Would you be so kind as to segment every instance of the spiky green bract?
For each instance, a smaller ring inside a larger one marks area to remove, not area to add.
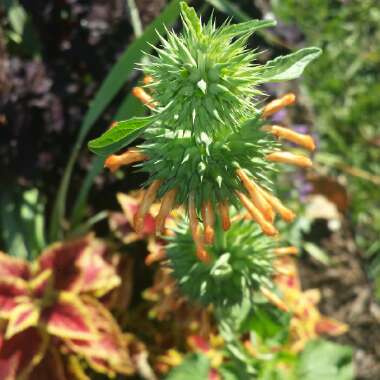
[[[227,128],[220,129],[215,140],[210,140],[206,134],[201,134],[197,143],[189,131],[155,127],[148,130],[145,135],[146,142],[139,147],[149,159],[140,165],[142,170],[149,173],[149,183],[157,179],[162,180],[162,185],[158,193],[159,198],[167,191],[173,188],[177,189],[177,204],[188,204],[189,194],[194,194],[196,206],[199,212],[204,202],[211,201],[215,207],[218,202],[227,201],[235,205],[239,204],[235,191],[245,191],[243,186],[236,176],[236,169],[243,168],[259,184],[265,187],[271,186],[269,176],[274,169],[274,165],[265,160],[265,155],[273,151],[277,144],[273,137],[261,130],[262,123],[257,117],[243,124],[239,132],[233,133]]]
[[[169,239],[169,243],[167,247],[167,256],[175,277],[183,293],[192,300],[197,301],[204,305],[212,304],[218,307],[225,307],[239,304],[254,292],[259,290],[261,286],[272,287],[272,276],[274,272],[273,264],[274,256],[273,252],[274,242],[270,238],[263,236],[259,228],[252,222],[243,220],[233,224],[227,232],[223,232],[219,229],[218,236],[214,245],[207,248],[212,260],[207,264],[199,261],[196,256],[196,249],[190,233],[186,224],[182,224],[177,228],[175,236]]]
[[[150,86],[153,90],[153,96],[164,110],[161,114],[161,120],[174,129],[192,130],[196,135],[205,132],[211,135],[224,126],[235,130],[239,129],[241,119],[247,119],[255,113],[255,106],[251,99],[259,93],[257,86],[260,82],[260,75],[263,71],[263,67],[253,63],[257,57],[257,53],[246,48],[247,40],[254,30],[266,26],[272,26],[273,22],[255,20],[256,24],[238,26],[225,23],[221,28],[217,28],[212,18],[207,24],[202,24],[194,10],[183,3],[182,8],[183,34],[177,35],[173,32],[168,32],[167,40],[161,37],[162,47],[157,49],[157,56],[151,56],[151,62],[143,66],[144,72],[150,75],[155,79]]]

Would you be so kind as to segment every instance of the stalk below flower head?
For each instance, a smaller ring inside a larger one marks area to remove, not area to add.
[[[288,222],[294,218],[294,214],[281,203],[271,192],[273,174],[277,163],[286,163],[306,168],[312,166],[309,158],[280,150],[278,138],[290,140],[311,151],[315,148],[311,138],[279,126],[266,126],[266,119],[272,114],[295,102],[294,94],[288,94],[262,108],[257,101],[258,85],[268,82],[282,81],[298,77],[309,62],[321,53],[317,48],[304,49],[285,57],[280,57],[263,65],[256,63],[258,53],[247,49],[247,40],[255,30],[274,25],[272,21],[253,20],[240,24],[225,23],[217,29],[213,19],[204,25],[193,10],[185,3],[181,3],[184,30],[180,36],[168,31],[167,39],[161,38],[161,48],[156,48],[157,54],[143,68],[147,75],[144,88],[134,88],[134,94],[153,111],[150,124],[144,133],[145,142],[136,148],[131,148],[125,153],[108,157],[105,164],[113,171],[126,164],[138,164],[139,169],[149,174],[146,193],[135,219],[136,231],[143,229],[144,216],[155,199],[161,199],[161,208],[157,217],[157,231],[161,232],[171,208],[183,204],[187,210],[198,257],[203,261],[209,260],[204,247],[214,242],[216,220],[221,219],[223,228],[227,230],[231,224],[229,210],[231,204],[239,209],[243,205],[265,235],[273,236],[278,234],[273,222],[276,214]]]

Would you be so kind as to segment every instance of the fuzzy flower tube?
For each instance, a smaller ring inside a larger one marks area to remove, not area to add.
[[[302,135],[283,127],[268,125],[267,118],[282,108],[295,103],[295,95],[289,94],[264,106],[256,99],[261,93],[259,87],[263,83],[284,81],[299,77],[307,65],[321,53],[318,48],[305,48],[287,56],[277,58],[261,66],[257,60],[259,52],[247,49],[248,38],[257,30],[275,25],[274,21],[253,20],[238,24],[225,23],[218,29],[213,19],[203,25],[194,9],[181,2],[181,14],[184,30],[180,36],[168,30],[166,39],[161,36],[161,47],[154,47],[156,54],[150,56],[150,63],[141,67],[145,73],[144,86],[135,88],[133,92],[152,112],[152,116],[119,122],[100,137],[89,142],[89,148],[97,154],[107,156],[105,166],[114,171],[125,165],[136,164],[140,171],[149,173],[149,178],[145,184],[146,190],[134,223],[137,232],[142,231],[144,218],[154,201],[161,201],[161,206],[156,221],[157,234],[164,231],[166,220],[172,208],[183,205],[187,213],[198,259],[206,263],[211,260],[206,248],[214,243],[216,221],[226,231],[231,227],[230,204],[237,209],[245,208],[250,217],[265,235],[274,236],[278,233],[274,223],[277,215],[287,222],[292,221],[295,215],[274,195],[272,179],[278,164],[289,164],[307,168],[313,165],[307,156],[281,150],[279,139],[288,140],[307,150],[314,150],[314,143],[310,136]],[[120,154],[113,154],[138,137],[144,137],[143,143]]]

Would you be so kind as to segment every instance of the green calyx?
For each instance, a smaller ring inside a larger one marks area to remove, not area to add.
[[[182,19],[184,27],[183,33],[179,36],[172,32],[168,32],[168,39],[161,37],[162,47],[156,48],[157,56],[151,56],[151,62],[143,67],[145,73],[151,75],[155,81],[149,85],[153,91],[154,97],[161,106],[161,118],[170,126],[191,131],[198,135],[203,132],[213,135],[218,129],[224,126],[235,130],[239,129],[241,119],[251,117],[256,110],[252,98],[259,93],[257,86],[264,67],[253,63],[257,56],[256,52],[247,50],[246,45],[249,36],[262,25],[252,24],[250,29],[247,24],[241,28],[227,24],[217,30],[212,18],[207,24],[203,25],[193,9],[182,3]],[[268,26],[269,22],[261,22]]]
[[[177,280],[182,291],[187,297],[204,305],[213,304],[219,307],[240,304],[244,298],[252,296],[252,292],[258,291],[262,286],[272,288],[272,277],[274,272],[273,263],[274,256],[273,252],[274,244],[273,240],[263,235],[258,227],[250,221],[240,221],[233,224],[228,231],[224,232],[217,226],[219,235],[214,245],[207,248],[212,260],[206,264],[199,261],[196,256],[196,248],[187,226],[184,224],[177,227],[175,236],[169,239],[169,243],[167,247],[167,253],[169,264],[173,270],[173,275]]]
[[[235,191],[245,191],[243,185],[236,175],[236,170],[243,167],[251,178],[264,187],[270,187],[270,177],[274,170],[274,165],[265,160],[265,155],[271,152],[276,148],[277,144],[271,136],[261,130],[261,121],[256,117],[241,127],[238,133],[233,133],[227,129],[219,130],[217,142],[209,139],[207,134],[203,134],[196,140],[189,131],[179,130],[173,131],[167,128],[149,128],[145,134],[146,142],[139,147],[149,159],[140,164],[141,169],[150,173],[148,184],[155,180],[161,180],[162,184],[158,193],[159,198],[172,188],[177,190],[176,204],[188,204],[190,194],[195,194],[196,206],[199,214],[203,203],[211,201],[216,212],[218,202],[226,201],[238,207],[239,203]]]

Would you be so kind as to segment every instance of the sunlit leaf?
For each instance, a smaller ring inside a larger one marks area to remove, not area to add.
[[[281,56],[274,59],[275,60],[268,61],[264,67],[264,71],[261,75],[262,82],[280,82],[295,79],[301,76],[304,70],[309,63],[321,55],[322,52],[321,49],[313,47],[309,47],[300,50],[296,52],[285,56]]]
[[[144,128],[150,125],[154,120],[153,115],[148,117],[133,118],[128,120],[117,122],[117,124],[108,130],[98,138],[90,141],[88,144],[89,149],[96,154],[104,156],[112,154],[131,143],[134,140],[143,132]]]
[[[208,379],[210,368],[210,363],[208,358],[204,355],[195,354],[190,356],[179,366],[173,369],[166,378],[165,380],[204,380]]]
[[[224,29],[223,31],[223,35],[228,35],[235,36],[248,33],[252,33],[258,30],[265,28],[272,27],[276,25],[276,21],[274,20],[251,20],[249,21],[237,24],[232,24]]]
[[[336,344],[328,341],[318,340],[319,341],[310,342],[302,353],[300,359],[298,369],[299,379],[308,380],[332,379],[337,380],[350,380],[354,379],[352,357],[352,349],[349,347]]]

